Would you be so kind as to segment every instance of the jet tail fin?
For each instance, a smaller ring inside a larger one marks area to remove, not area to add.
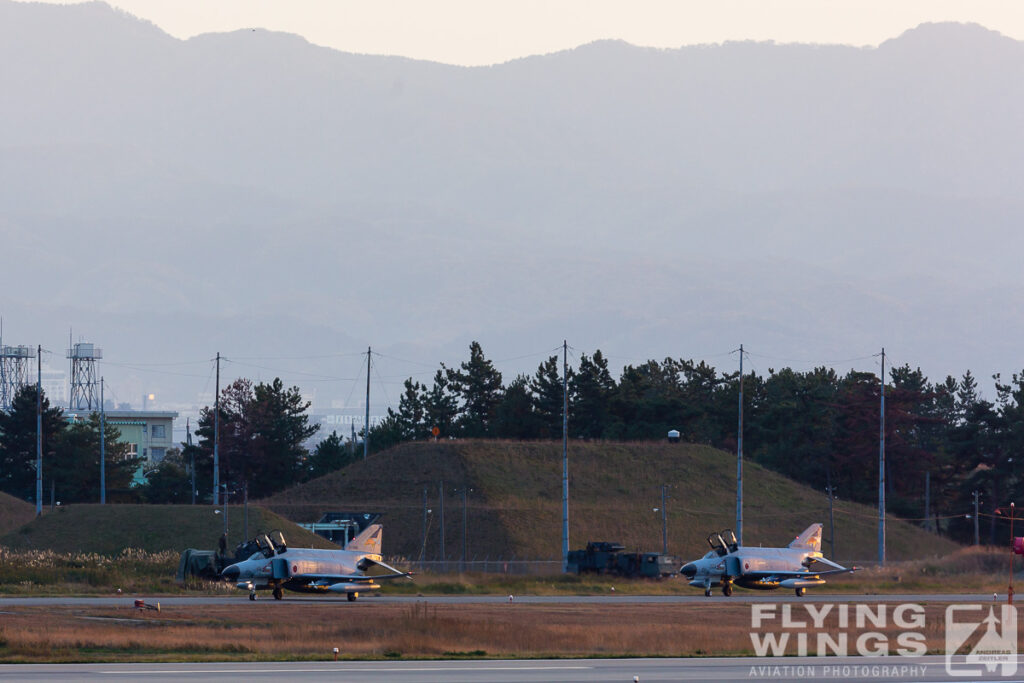
[[[805,549],[820,553],[822,527],[822,523],[814,523],[806,529],[787,546],[792,549]]]
[[[382,535],[382,526],[379,524],[374,524],[369,526],[362,532],[354,538],[345,546],[345,550],[372,554],[377,555],[381,555]]]

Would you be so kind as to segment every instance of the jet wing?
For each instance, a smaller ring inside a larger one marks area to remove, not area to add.
[[[411,572],[403,572],[385,563],[364,558],[360,563],[361,567],[368,569],[376,565],[392,573],[379,575],[362,573],[358,574],[334,574],[322,573],[298,574],[292,575],[292,578],[314,581],[346,582],[367,582],[405,578],[412,578]]]
[[[404,577],[411,578],[412,574],[411,572],[403,572],[385,563],[365,558],[361,568],[368,569],[374,565],[381,568],[382,568],[392,574],[377,575],[373,575],[369,578],[378,579],[400,578]]]
[[[862,569],[859,567],[846,568],[836,565],[839,568],[818,572],[806,570],[790,571],[782,570],[744,573],[744,577],[755,577],[761,579],[802,578],[809,578],[853,572]]]
[[[847,570],[837,563],[823,557],[816,557],[811,564],[812,567],[815,564],[820,563],[831,567],[837,570]],[[847,571],[853,571],[852,569]]]

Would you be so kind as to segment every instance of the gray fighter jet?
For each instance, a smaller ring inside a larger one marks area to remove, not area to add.
[[[804,596],[807,587],[823,585],[826,581],[823,576],[856,571],[858,567],[846,568],[824,557],[820,551],[822,524],[817,523],[810,526],[785,548],[740,547],[733,532],[729,530],[711,534],[707,539],[711,549],[704,557],[684,565],[679,571],[690,580],[690,586],[704,588],[706,596],[711,596],[713,587],[720,587],[725,597],[732,594],[734,585],[751,589],[772,590],[780,587],[794,589],[797,596]]]
[[[283,589],[308,593],[345,593],[349,601],[356,600],[360,591],[380,589],[376,581],[411,577],[410,573],[401,571],[382,562],[381,551],[382,526],[377,523],[368,527],[347,544],[344,550],[288,548],[279,534],[273,542],[266,534],[257,538],[258,550],[246,560],[226,567],[221,574],[225,579],[235,581],[238,588],[248,590],[250,600],[255,600],[257,589],[271,589],[276,600],[283,598]]]

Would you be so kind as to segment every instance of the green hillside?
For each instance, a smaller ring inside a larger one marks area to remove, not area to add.
[[[461,441],[406,443],[344,469],[263,500],[261,504],[293,520],[314,521],[325,511],[338,510],[383,512],[385,553],[414,559],[438,558],[440,516],[439,481],[445,481],[445,554],[457,560],[461,553],[463,533],[462,487],[469,487],[467,517],[469,556],[479,558],[555,559],[561,556],[562,445],[558,442]],[[631,549],[661,550],[660,485],[668,484],[668,552],[688,559],[706,552],[705,536],[712,531],[735,526],[735,456],[709,447],[680,444],[649,444],[571,443],[570,448],[570,546],[581,547],[589,540],[619,541]],[[751,463],[744,463],[744,540],[746,545],[784,545],[814,521],[825,523],[823,550],[829,555],[828,501],[825,495]],[[877,556],[877,515],[873,507],[837,501],[836,505],[836,559],[866,562]],[[943,555],[957,548],[956,544],[910,524],[891,519],[887,527],[887,557],[894,560]],[[430,510],[426,548],[423,544],[423,497],[426,487]]]
[[[5,493],[0,492],[0,535],[5,534],[27,523],[33,519],[35,515],[35,510],[33,505]]]
[[[153,552],[167,550],[181,551],[187,548],[216,549],[223,529],[223,517],[208,506],[162,505],[106,505],[90,504],[62,506],[51,512],[48,508],[42,517],[24,524],[0,537],[0,545],[15,549],[50,549],[60,552],[93,552],[105,555],[114,555],[126,548],[134,548]],[[282,530],[289,545],[309,547],[335,547],[320,537],[259,506],[248,505],[248,526],[250,538],[261,531]],[[229,506],[229,550],[243,538],[245,514],[242,506]]]

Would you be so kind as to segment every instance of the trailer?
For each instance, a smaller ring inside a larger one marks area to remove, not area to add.
[[[626,553],[624,545],[615,542],[593,541],[588,543],[585,549],[570,551],[568,555],[568,571],[580,574],[589,573],[641,578],[661,578],[675,575],[681,565],[679,558],[661,553]]]

